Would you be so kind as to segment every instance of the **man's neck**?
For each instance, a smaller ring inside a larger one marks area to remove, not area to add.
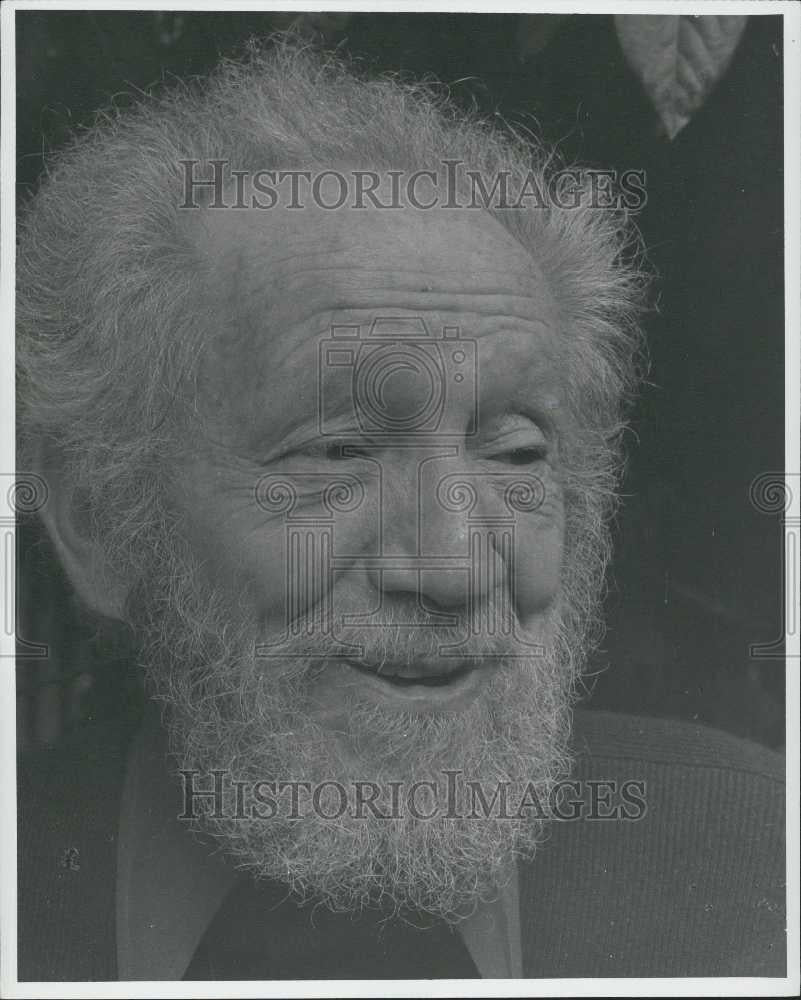
[[[518,874],[516,865],[512,862],[511,876],[494,901],[480,904],[474,914],[459,923],[458,929],[482,978],[522,978],[521,932],[519,906]]]

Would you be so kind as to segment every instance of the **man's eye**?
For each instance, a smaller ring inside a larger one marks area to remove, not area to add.
[[[299,452],[303,457],[314,460],[330,462],[341,462],[363,457],[369,457],[369,453],[353,442],[344,442],[336,440],[320,441],[303,448]]]
[[[331,461],[336,461],[341,460],[346,457],[344,454],[344,447],[340,442],[333,441],[321,443],[316,449],[314,453],[318,454],[323,459]]]
[[[370,451],[361,447],[357,444],[353,443],[330,442],[323,446],[321,453],[327,460],[337,461],[348,460],[356,458],[370,457]]]
[[[489,456],[492,460],[515,466],[529,465],[543,460],[546,456],[546,447],[539,445],[525,446],[519,447],[496,453]]]
[[[343,453],[343,444],[338,441],[328,441],[324,440],[311,443],[296,448],[286,454],[288,459],[319,461],[339,461],[346,457]]]

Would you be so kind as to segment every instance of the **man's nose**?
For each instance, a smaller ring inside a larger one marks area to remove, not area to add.
[[[500,586],[505,567],[493,533],[470,531],[467,513],[444,505],[437,487],[444,474],[441,464],[434,461],[407,461],[386,467],[383,478],[380,557],[370,563],[371,582],[376,589],[385,593],[416,593],[425,607],[446,609],[458,613],[466,610],[472,590],[473,601],[484,595],[489,587]],[[492,502],[479,492],[469,514],[474,519],[487,511]]]

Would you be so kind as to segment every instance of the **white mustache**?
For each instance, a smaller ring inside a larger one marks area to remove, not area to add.
[[[512,657],[538,657],[545,653],[542,645],[551,617],[546,615],[536,622],[537,635],[527,637],[516,615],[512,614],[509,629],[504,632],[471,634],[466,614],[454,616],[461,619],[458,626],[419,624],[420,614],[413,599],[398,598],[394,600],[382,607],[375,626],[337,623],[325,630],[319,628],[319,607],[312,607],[296,618],[287,631],[261,638],[257,644],[257,656],[283,658],[294,657],[318,660],[344,659],[372,671],[389,675],[449,673],[466,665]],[[483,621],[487,617],[481,608]]]

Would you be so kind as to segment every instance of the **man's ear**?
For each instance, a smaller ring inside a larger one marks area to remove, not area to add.
[[[78,595],[89,608],[104,617],[123,620],[125,602],[129,587],[108,563],[100,544],[91,537],[88,512],[81,504],[77,492],[64,475],[61,463],[46,449],[40,449],[38,468],[48,487],[48,499],[39,513],[64,568]]]

